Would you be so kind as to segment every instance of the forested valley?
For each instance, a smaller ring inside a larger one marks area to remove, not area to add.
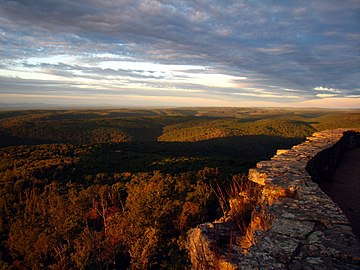
[[[0,111],[0,269],[189,269],[189,261],[186,248],[187,231],[201,223],[221,217],[228,206],[224,205],[233,187],[251,187],[247,180],[247,171],[259,161],[273,156],[277,149],[289,148],[303,141],[315,131],[344,127],[360,127],[360,110],[348,110],[250,108],[181,108],[177,109],[50,110]]]

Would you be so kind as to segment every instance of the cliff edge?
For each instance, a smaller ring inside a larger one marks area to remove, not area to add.
[[[349,221],[336,203],[320,189],[318,184],[328,180],[334,172],[344,152],[354,148],[360,147],[360,129],[338,129],[315,133],[303,143],[288,150],[279,150],[271,160],[259,162],[256,167],[249,170],[249,179],[263,187],[257,206],[253,209],[251,221],[243,235],[236,233],[227,223],[225,218],[209,223],[202,224],[190,231],[188,239],[188,247],[193,269],[360,269],[360,246],[358,240],[352,231]]]

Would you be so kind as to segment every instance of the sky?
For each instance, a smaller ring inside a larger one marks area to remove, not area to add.
[[[76,0],[0,0],[0,106],[17,103],[79,106],[247,106],[360,108],[360,0],[267,1],[249,0],[187,0]]]

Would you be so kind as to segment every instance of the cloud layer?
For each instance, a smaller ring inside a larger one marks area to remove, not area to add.
[[[222,105],[227,102],[252,105],[281,104],[289,105],[314,100],[341,98],[360,100],[360,2],[355,0],[333,1],[286,1],[209,1],[101,0],[56,1],[46,0],[8,1],[0,0],[0,98],[9,102],[21,99],[31,102],[34,97],[52,103],[62,97],[65,103],[71,99],[81,102],[81,98],[122,105],[134,105],[129,97],[137,97],[142,103],[150,105],[171,105],[163,100],[173,99],[172,105],[176,105],[176,99],[209,102]]]

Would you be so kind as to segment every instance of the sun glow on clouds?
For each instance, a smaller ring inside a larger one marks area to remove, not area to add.
[[[317,86],[319,87],[315,87],[314,90],[319,91],[331,92],[336,93],[341,93],[341,90],[339,89],[330,88],[321,86]]]
[[[211,71],[211,68],[206,66],[186,65],[171,65],[143,62],[117,61],[103,61],[98,64],[99,68],[117,70],[129,70],[136,74],[155,77],[156,80],[162,79],[175,83],[189,83],[212,87],[237,87],[237,83],[233,82],[236,80],[245,80],[247,77],[239,77],[222,74]],[[150,79],[147,81],[156,81]]]
[[[266,1],[260,5],[257,1],[174,1],[169,2],[144,0],[132,1],[92,1],[80,0],[70,3],[65,0],[50,1],[40,0],[4,1],[0,7],[0,103],[6,95],[14,94],[12,102],[16,103],[20,97],[29,100],[31,94],[51,99],[56,94],[68,103],[72,100],[79,102],[87,97],[87,102],[100,100],[113,101],[120,106],[138,98],[143,103],[168,105],[169,100],[176,106],[176,100],[192,104],[209,102],[203,105],[258,106],[295,106],[299,104],[315,106],[333,106],[337,100],[342,104],[357,104],[360,96],[359,77],[359,25],[358,14],[360,4],[352,0],[343,0],[340,4],[334,1],[324,4],[321,0],[307,1],[287,1],[280,4],[275,1]]]
[[[50,80],[59,81],[63,79],[58,76],[49,74],[47,74],[39,68],[35,69],[30,69],[26,68],[16,69],[15,68],[11,70],[7,69],[0,69],[0,76],[2,76],[6,78],[15,78],[23,80],[40,80],[38,81]]]
[[[29,58],[24,61],[26,64],[33,65],[42,65],[46,64],[51,65],[57,65],[61,63],[73,64],[77,62],[77,57],[70,55],[51,55],[53,56],[39,57],[33,57]]]
[[[107,90],[122,89],[155,89],[159,91],[163,91],[172,90],[178,92],[196,93],[205,92],[205,90],[197,89],[186,89],[180,85],[187,84],[200,87],[215,87],[219,88],[238,87],[237,81],[248,79],[243,76],[234,76],[218,73],[209,66],[163,64],[148,62],[134,61],[136,59],[120,61],[121,57],[117,55],[108,53],[102,54],[94,54],[86,56],[56,55],[45,57],[32,57],[18,62],[9,70],[0,69],[0,76],[15,77],[20,79],[37,80],[67,81],[71,85],[78,88],[90,88]],[[66,66],[64,72],[57,72],[60,67]]]
[[[4,102],[13,102],[13,100],[21,100],[25,102],[42,102],[54,105],[63,105],[65,101],[66,104],[76,106],[80,104],[87,106],[94,106],[95,103],[98,106],[118,106],[118,104],[122,104],[122,106],[165,106],[192,106],[210,106],[233,107],[235,106],[248,107],[250,103],[246,100],[220,100],[215,98],[203,97],[185,97],[161,96],[127,95],[119,95],[99,94],[95,93],[94,95],[62,95],[28,94],[1,94],[1,97]],[[290,105],[293,107],[315,107],[338,108],[346,107],[349,108],[358,108],[359,104],[358,99],[350,98],[338,98],[323,98],[319,100],[309,100],[293,103]],[[279,103],[275,101],[268,101],[254,100],[251,106],[268,107],[268,106],[277,107],[289,107],[289,103]]]
[[[259,91],[258,93],[233,93],[233,95],[242,96],[254,97],[265,98],[269,98],[292,99],[302,99],[302,97],[291,95],[278,95],[273,93],[267,92],[263,92]]]
[[[269,85],[266,89],[252,86],[252,76],[236,76],[220,73],[214,68],[209,66],[164,64],[140,61],[130,57],[125,59],[120,55],[108,53],[99,54],[67,55],[55,55],[47,57],[33,57],[18,61],[8,70],[0,69],[0,76],[37,81],[43,81],[49,86],[54,85],[58,82],[65,83],[72,88],[55,94],[0,94],[3,100],[20,99],[29,101],[38,99],[51,101],[55,104],[60,101],[75,103],[82,100],[86,105],[100,99],[105,105],[126,100],[126,105],[146,105],[146,102],[150,102],[154,105],[161,105],[165,100],[170,105],[195,105],[203,104],[207,106],[248,106],[250,100],[254,106],[282,106],[289,105],[276,102],[276,100],[292,100],[292,106],[298,106],[302,104],[306,106],[315,102],[304,102],[302,96],[297,95],[301,90],[286,88],[282,88],[283,94],[277,94],[278,87]],[[336,98],[342,90],[329,87],[319,86],[314,88],[317,98],[324,99],[320,104],[325,104],[329,106],[334,106],[334,102],[327,102],[328,98]],[[74,89],[84,89],[87,94],[77,95]],[[207,91],[208,87],[220,89],[212,92]],[[350,104],[349,100],[342,99],[342,102]],[[67,67],[62,72],[58,72],[63,66]],[[136,94],[140,90],[145,91],[140,94]],[[267,101],[255,101],[260,98]],[[188,84],[192,87],[182,87]],[[225,92],[219,91],[223,88]],[[134,102],[136,98],[139,103]],[[101,89],[102,94],[98,93]]]
[[[325,94],[316,94],[317,97],[322,98],[335,97],[338,95],[334,94],[327,94],[323,93]]]
[[[202,66],[182,65],[173,65],[159,64],[147,62],[142,62],[132,61],[134,62],[126,61],[102,61],[97,65],[98,67],[106,69],[107,68],[115,70],[140,70],[145,71],[164,72],[175,71],[204,70],[207,68]]]
[[[316,94],[316,97],[322,98],[326,98],[337,97],[342,91],[339,89],[330,88],[321,86],[317,86],[319,87],[315,87],[314,90],[319,92],[321,92]]]

